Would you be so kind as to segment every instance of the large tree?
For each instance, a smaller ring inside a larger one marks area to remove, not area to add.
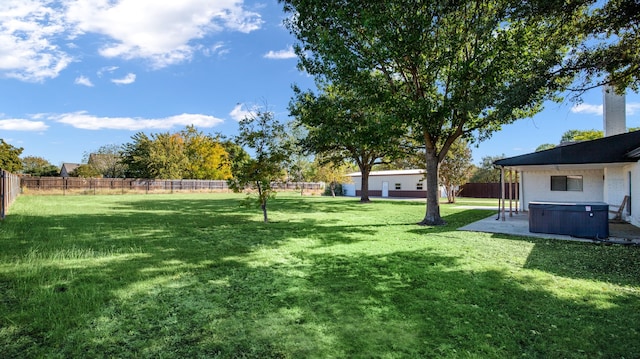
[[[264,223],[268,222],[267,202],[275,195],[276,191],[272,186],[272,182],[282,180],[285,174],[286,162],[290,154],[286,139],[285,127],[275,118],[273,112],[265,110],[261,110],[249,115],[239,122],[239,133],[236,137],[236,143],[249,148],[255,153],[254,157],[237,163],[233,167],[233,178],[228,180],[229,186],[237,193],[251,187],[257,191],[257,201],[263,212]]]
[[[227,179],[231,177],[231,159],[224,143],[216,136],[206,135],[192,126],[187,126],[183,131],[172,133],[168,132],[148,135],[140,132],[134,135],[131,142],[126,144],[122,147],[122,156],[121,163],[126,166],[126,176],[141,178],[150,178],[179,179],[183,178],[196,179]]]
[[[188,164],[183,177],[193,179],[202,179],[225,180],[231,178],[231,167],[229,157],[219,138],[209,135],[197,130],[194,126],[188,126],[180,133],[183,138],[185,143],[185,148]]]
[[[132,141],[123,145],[122,150],[123,156],[122,161],[126,167],[125,176],[129,178],[152,178],[150,158],[150,151],[152,140],[149,136],[142,132],[139,132],[132,136]]]
[[[122,160],[122,145],[110,144],[108,145],[104,145],[90,153],[85,153],[83,160],[83,162],[92,167],[101,175],[106,178],[121,178],[125,177],[126,167]]]
[[[368,183],[369,175],[374,165],[381,163],[382,158],[395,158],[399,156],[402,150],[401,139],[403,133],[401,123],[390,114],[384,111],[381,105],[370,98],[341,85],[324,87],[318,96],[310,91],[305,92],[295,89],[295,96],[290,105],[290,111],[297,121],[307,129],[307,135],[302,141],[302,146],[305,151],[318,154],[322,164],[330,163],[339,164],[349,160],[356,163],[362,174],[361,195],[360,201],[364,203],[369,202]]]
[[[560,140],[560,144],[581,141],[592,140],[604,137],[604,131],[592,129],[593,130],[569,130],[565,131]]]
[[[19,156],[22,154],[23,148],[13,146],[5,142],[4,139],[0,139],[0,169],[11,172],[16,172],[22,169],[22,162]]]
[[[188,162],[184,146],[184,139],[177,133],[172,134],[168,132],[156,134],[152,134],[150,137],[145,134],[140,132],[132,136],[133,142],[123,145],[123,158],[122,162],[127,166],[127,177],[146,178],[177,179],[183,178],[184,169],[187,168]]]
[[[33,156],[26,156],[22,158],[22,172],[34,176],[58,176],[60,172],[60,168],[52,164],[47,160],[41,157]]]
[[[480,166],[476,168],[475,172],[471,175],[470,182],[475,183],[496,183],[500,182],[501,171],[492,164],[496,161],[505,158],[504,154],[500,155],[494,156],[486,156],[481,159]]]
[[[583,81],[577,85],[579,92],[606,84],[614,86],[618,93],[624,93],[626,88],[630,88],[637,92],[640,88],[640,2],[636,0],[609,0],[597,2],[593,1],[595,5],[589,15],[589,21],[585,22],[582,28],[587,38],[583,44],[577,48],[569,63],[565,68],[570,71],[583,71],[584,75]]]
[[[427,209],[421,224],[442,224],[438,201],[438,165],[445,157],[452,143],[461,136],[474,141],[485,139],[503,125],[534,114],[540,110],[543,103],[572,80],[567,73],[557,70],[571,46],[577,45],[580,39],[575,22],[581,19],[584,1],[568,1],[560,0],[521,2],[497,0],[493,1],[427,0],[350,1],[280,0],[289,16],[287,26],[300,42],[296,47],[302,69],[326,82],[348,86],[360,93],[367,93],[386,104],[390,113],[406,124],[425,146],[425,168],[427,172]],[[378,86],[371,73],[380,74],[386,79],[386,86]]]

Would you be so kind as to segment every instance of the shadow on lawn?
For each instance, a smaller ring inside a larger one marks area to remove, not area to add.
[[[5,355],[25,357],[51,356],[72,357],[251,357],[260,358],[335,357],[454,357],[458,355],[488,357],[585,357],[598,356],[621,357],[640,352],[639,327],[640,313],[634,303],[638,295],[618,293],[606,298],[611,305],[605,308],[591,301],[558,298],[528,282],[519,282],[507,273],[499,271],[472,272],[458,267],[461,258],[426,249],[397,251],[381,254],[339,254],[283,249],[293,241],[313,239],[325,246],[361,242],[363,236],[376,236],[378,223],[365,226],[335,225],[308,218],[266,225],[249,219],[256,216],[237,214],[237,201],[145,200],[118,204],[118,210],[104,215],[61,216],[21,218],[22,223],[39,220],[39,226],[55,232],[30,233],[28,228],[15,229],[12,240],[27,242],[33,253],[3,269],[0,286],[4,290],[0,302],[0,344]],[[353,209],[351,204],[319,200],[302,207],[306,213],[336,211],[347,215],[376,207],[364,206]],[[406,228],[409,233],[441,235],[454,230],[469,214],[454,213],[446,217],[449,226]],[[276,211],[299,213],[295,202]],[[4,254],[5,259],[19,256],[17,252]],[[623,317],[629,322],[612,319]]]
[[[535,244],[528,257],[524,268],[540,270],[565,277],[603,281],[623,285],[640,286],[640,266],[636,265],[640,262],[640,248],[615,245],[613,246],[598,244],[538,239],[531,239]]]

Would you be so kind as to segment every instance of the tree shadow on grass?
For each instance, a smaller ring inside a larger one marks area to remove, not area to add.
[[[27,242],[4,253],[0,274],[0,344],[8,357],[221,357],[225,358],[348,357],[582,357],[622,357],[640,353],[638,295],[634,293],[606,293],[596,299],[555,297],[544,284],[531,279],[518,279],[500,270],[477,272],[461,269],[460,258],[427,249],[413,250],[388,249],[383,254],[324,252],[321,247],[360,242],[375,235],[382,224],[336,226],[309,218],[266,226],[220,204],[182,200],[123,204],[113,213],[19,218],[20,223],[39,222],[40,231],[14,227],[10,219],[3,241]],[[432,229],[436,234],[455,230],[451,225]],[[463,221],[464,214],[452,213],[449,222]],[[407,230],[422,234],[431,229],[421,228]],[[313,243],[303,243],[314,233]]]
[[[325,226],[310,219],[301,222],[266,225],[251,220],[252,214],[238,214],[237,201],[185,200],[152,200],[121,202],[111,205],[111,210],[103,214],[57,215],[39,216],[27,215],[14,215],[3,223],[4,243],[11,242],[0,258],[0,288],[5,289],[0,296],[0,317],[4,318],[0,336],[0,342],[11,354],[28,353],[32,349],[43,348],[41,354],[70,340],[80,349],[84,344],[81,337],[74,337],[74,328],[86,326],[88,322],[107,320],[99,314],[105,306],[123,305],[130,302],[130,298],[144,297],[153,305],[156,290],[172,286],[188,278],[193,272],[206,271],[212,283],[223,283],[245,265],[241,259],[261,249],[276,247],[285,241],[312,233],[325,241],[336,243],[352,243],[355,239],[350,235],[372,233],[356,228],[339,228],[335,226]],[[37,231],[25,224],[37,223]],[[81,355],[81,352],[66,352],[65,355]]]
[[[599,299],[609,306],[581,298],[558,298],[534,280],[515,280],[503,271],[468,272],[458,268],[458,259],[424,250],[373,255],[351,255],[307,254],[296,264],[286,263],[261,266],[248,261],[234,261],[192,269],[188,275],[175,275],[148,290],[130,294],[126,299],[106,302],[103,307],[84,316],[87,321],[67,334],[63,355],[98,354],[106,356],[179,357],[206,356],[264,358],[300,357],[450,357],[464,356],[495,358],[523,356],[534,357],[626,357],[640,349],[637,332],[640,312],[629,312],[638,296],[630,294],[611,294]]]
[[[418,357],[457,356],[463,353],[472,357],[511,357],[520,356],[545,357],[558,355],[567,357],[603,353],[613,356],[631,352],[621,347],[626,340],[623,335],[612,338],[604,338],[596,331],[624,330],[637,338],[639,325],[625,319],[621,305],[628,308],[638,295],[612,295],[609,299],[613,309],[599,309],[592,303],[557,298],[534,283],[514,281],[508,274],[500,271],[470,272],[457,269],[457,259],[425,251],[415,252],[400,252],[379,256],[341,257],[314,256],[308,281],[308,298],[286,301],[309,303],[306,314],[310,323],[321,318],[324,323],[336,323],[330,331],[336,336],[333,344],[339,349],[337,356],[383,357],[387,356]],[[604,324],[600,321],[613,313],[617,319]],[[588,344],[582,343],[585,338],[592,342]]]
[[[572,242],[549,239],[532,239],[528,241],[535,243],[526,261],[524,268],[531,269],[536,269],[564,277],[582,279],[595,280],[623,285],[640,286],[640,266],[636,265],[640,262],[640,248],[615,245],[608,245],[578,242]],[[509,238],[497,235],[493,237],[504,238]]]

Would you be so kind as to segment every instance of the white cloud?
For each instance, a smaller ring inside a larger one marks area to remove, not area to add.
[[[263,23],[260,14],[246,9],[242,0],[183,0],[177,1],[131,0],[1,0],[0,5],[0,76],[15,78],[24,81],[42,82],[55,77],[73,61],[81,61],[66,51],[90,52],[94,50],[81,48],[79,38],[92,33],[103,41],[97,50],[103,57],[127,59],[146,59],[156,69],[190,60],[196,52],[207,48],[207,44],[201,43],[210,35],[224,31],[236,31],[246,33],[259,29]]]
[[[0,4],[0,71],[4,76],[30,82],[41,82],[47,79],[54,78],[72,62],[72,57],[60,49],[55,43],[55,38],[66,31],[67,25],[64,20],[64,15],[46,5],[47,1],[43,0],[24,1],[18,0],[3,0]]]
[[[112,82],[119,85],[125,85],[134,83],[136,79],[136,75],[132,73],[128,73],[124,78],[118,79],[112,79],[111,82]]]
[[[271,59],[289,59],[294,58],[297,56],[294,51],[292,46],[284,50],[274,51],[272,50],[268,52],[268,53],[264,55],[264,58]]]
[[[584,114],[596,115],[601,116],[603,115],[603,105],[597,105],[591,104],[584,103],[575,105],[571,108],[571,112],[575,113]],[[629,116],[636,114],[637,111],[640,111],[640,103],[632,103],[626,103],[626,114]]]
[[[626,114],[630,116],[633,115],[635,115],[639,110],[640,112],[640,103],[627,103],[626,106]]]
[[[101,47],[100,52],[102,56],[128,59],[141,58],[149,60],[156,69],[190,60],[199,47],[194,41],[216,32],[230,30],[248,33],[261,28],[262,22],[260,14],[243,9],[242,1],[234,0],[219,0],[215,1],[199,0],[166,1],[148,0],[123,0],[116,2],[105,0],[77,0],[69,4],[68,19],[76,24],[78,33],[94,33],[108,36],[110,40]]]
[[[78,85],[84,85],[82,86],[92,87],[94,86],[90,79],[84,76],[79,76],[79,77],[75,79],[74,83]]]
[[[246,109],[248,108],[243,104],[237,104],[232,110],[229,114],[231,118],[238,122],[243,120],[248,117],[255,117],[256,115],[256,108],[255,106],[250,109]]]
[[[596,105],[590,104],[583,103],[575,105],[571,108],[571,112],[576,113],[583,114],[600,115],[600,117],[603,113],[603,105]]]
[[[41,121],[33,121],[25,119],[7,119],[3,120],[0,120],[0,130],[11,131],[43,131],[50,127]]]
[[[217,42],[217,43],[213,45],[208,48],[203,49],[203,53],[208,56],[211,55],[215,55],[222,56],[227,54],[231,51],[229,49],[225,48],[225,46],[224,42]]]
[[[100,117],[88,114],[85,110],[80,112],[68,113],[50,117],[57,122],[70,125],[76,128],[90,130],[100,130],[104,129],[137,131],[148,129],[169,129],[175,126],[181,127],[191,125],[205,128],[214,127],[222,123],[223,120],[211,116],[199,114],[183,114],[164,118],[154,119],[135,118],[125,117]]]
[[[99,69],[97,73],[98,77],[102,77],[105,73],[109,73],[113,72],[119,68],[118,66],[107,66],[109,67],[104,67],[100,69]]]

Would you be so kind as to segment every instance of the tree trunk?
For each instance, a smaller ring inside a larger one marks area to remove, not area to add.
[[[335,181],[331,181],[330,186],[331,193],[332,197],[335,197]]]
[[[447,198],[448,203],[455,203],[455,189],[453,185],[445,184],[445,190]]]
[[[266,199],[262,201],[261,206],[263,212],[264,222],[264,223],[268,223],[267,208]]]
[[[363,203],[369,203],[370,201],[368,193],[369,187],[369,178],[370,168],[368,167],[365,167],[361,168],[362,179],[361,184],[361,195],[360,202]]]
[[[261,182],[260,181],[256,181],[257,188],[259,193],[259,198],[261,206],[262,212],[263,210],[263,215],[264,223],[268,223],[267,208],[267,204],[266,193],[265,195],[261,186]]]
[[[427,149],[426,158],[426,177],[427,193],[426,214],[423,220],[417,224],[421,225],[443,225],[447,223],[440,217],[438,181],[438,159],[434,151]]]

